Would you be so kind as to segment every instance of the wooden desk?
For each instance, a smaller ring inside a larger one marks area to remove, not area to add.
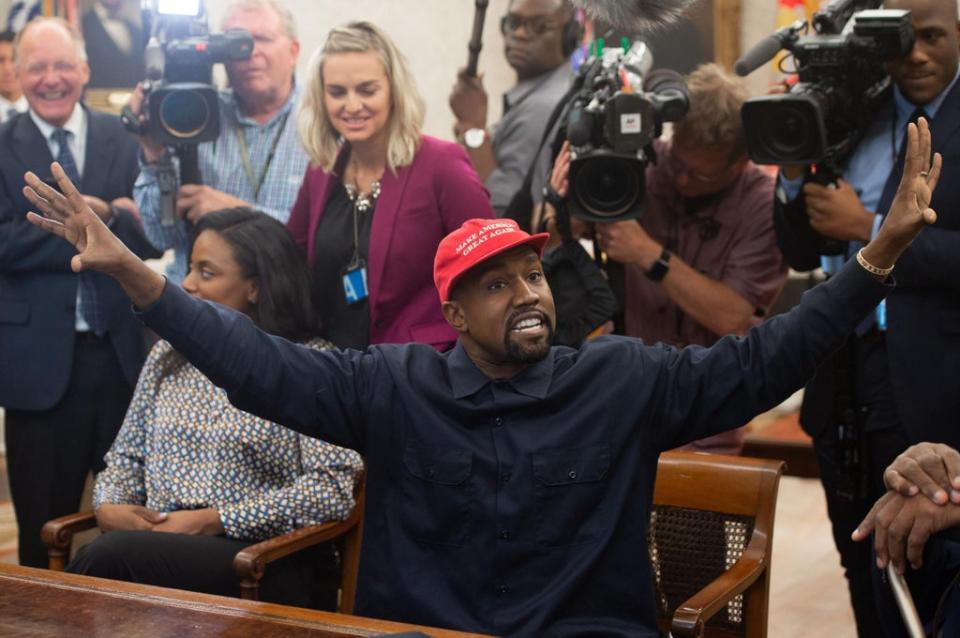
[[[238,637],[275,638],[363,637],[417,631],[435,638],[469,638],[477,635],[278,605],[168,589],[4,564],[0,564],[0,636],[60,637],[65,636],[144,638]]]

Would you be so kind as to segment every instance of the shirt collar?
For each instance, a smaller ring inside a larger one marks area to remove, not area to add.
[[[291,93],[283,107],[267,122],[262,124],[251,118],[246,117],[240,110],[239,104],[232,88],[224,91],[225,99],[237,122],[242,125],[248,126],[269,127],[280,118],[285,117],[290,112],[297,100],[299,95],[299,87],[294,76]]]
[[[93,10],[102,23],[105,23],[109,21],[122,22],[122,19],[118,16],[112,16],[105,7],[98,2],[94,2]]]
[[[447,364],[450,382],[454,398],[461,399],[477,393],[493,380],[486,376],[474,363],[466,353],[459,340],[449,355]],[[506,380],[516,392],[535,398],[542,399],[546,398],[552,379],[555,351],[552,347],[547,356],[539,362],[531,365],[514,377]]]
[[[32,108],[29,110],[30,116],[37,127],[45,139],[49,140],[55,131],[59,128],[61,128],[73,134],[73,140],[80,140],[85,129],[86,119],[85,109],[77,102],[71,115],[62,127],[56,127],[42,119]]]
[[[898,86],[894,86],[894,93],[896,108],[898,125],[905,126],[912,113],[918,106],[910,102],[903,94]],[[943,91],[936,97],[928,103],[919,107],[924,109],[928,118],[932,119],[936,117],[937,112],[952,89],[960,76],[960,66],[953,79]]]
[[[525,79],[519,82],[505,93],[503,97],[504,112],[514,107],[525,99],[541,86],[545,84],[553,78],[561,74],[565,76],[571,73],[569,61],[567,61],[556,68],[545,72],[537,76]]]
[[[19,112],[24,112],[29,108],[25,96],[21,95],[17,100],[11,102],[2,96],[0,96],[0,107],[5,109],[14,108]]]

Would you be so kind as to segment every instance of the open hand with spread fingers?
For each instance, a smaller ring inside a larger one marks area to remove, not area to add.
[[[158,299],[163,289],[165,279],[148,267],[117,238],[91,208],[58,163],[52,163],[51,170],[60,192],[41,181],[37,175],[31,172],[25,174],[24,195],[42,215],[32,211],[27,214],[28,220],[35,225],[70,242],[79,252],[71,260],[72,271],[95,270],[113,277],[118,281],[135,305],[145,307]]]
[[[109,274],[114,262],[118,262],[133,255],[126,247],[109,229],[87,203],[83,196],[66,176],[62,168],[57,162],[50,166],[61,192],[42,182],[36,174],[29,172],[25,175],[26,186],[23,190],[24,195],[43,216],[31,211],[27,216],[29,221],[40,227],[69,241],[79,252],[71,261],[71,267],[74,272],[93,269]]]
[[[905,163],[903,172],[897,192],[877,236],[863,250],[863,257],[871,264],[880,269],[891,268],[899,257],[926,225],[934,224],[938,216],[929,206],[941,172],[942,158],[939,153],[931,154],[931,136],[927,120],[921,117],[917,124],[909,124],[907,133]]]

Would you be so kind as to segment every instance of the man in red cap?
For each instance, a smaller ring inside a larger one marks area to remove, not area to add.
[[[56,164],[53,170],[68,200],[29,174],[27,192],[35,206],[52,220],[31,215],[31,221],[70,240],[81,251],[74,259],[75,269],[93,268],[114,276],[139,308],[143,320],[226,392],[237,407],[305,433],[360,451],[368,465],[363,547],[355,609],[360,615],[509,636],[657,636],[652,574],[644,547],[659,451],[739,425],[791,394],[891,288],[883,284],[898,256],[935,214],[927,206],[941,161],[929,162],[929,129],[911,129],[907,166],[898,196],[879,235],[840,273],[808,293],[797,308],[758,327],[742,339],[724,338],[712,347],[677,350],[624,337],[603,337],[576,349],[549,345],[556,314],[539,259],[546,236],[530,236],[508,220],[471,220],[441,242],[433,271],[446,318],[459,332],[458,346],[444,354],[422,344],[382,344],[360,351],[314,351],[262,332],[246,316],[191,297],[136,260],[90,210]]]

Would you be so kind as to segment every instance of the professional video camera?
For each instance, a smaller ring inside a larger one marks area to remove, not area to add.
[[[638,41],[627,48],[628,42],[621,48],[608,48],[586,63],[576,78],[566,117],[566,135],[571,147],[568,206],[573,215],[590,221],[610,221],[638,217],[642,214],[646,164],[655,160],[651,143],[660,135],[663,122],[680,120],[690,107],[684,79],[678,73],[664,69],[652,71],[653,57],[645,43]]]
[[[135,133],[148,135],[157,141],[168,146],[192,145],[216,139],[219,134],[219,108],[217,91],[212,82],[213,64],[249,59],[254,45],[251,36],[244,30],[230,30],[222,34],[208,34],[202,0],[153,0],[154,17],[150,37],[144,56],[147,77],[143,84],[145,102],[142,111],[146,121],[141,122],[127,109],[123,115],[124,124]]]
[[[785,94],[756,97],[743,104],[742,113],[749,155],[758,164],[816,164],[815,180],[821,184],[835,182],[838,167],[855,147],[874,117],[892,81],[883,68],[884,62],[907,55],[913,46],[914,34],[909,12],[901,10],[876,10],[881,0],[836,0],[812,17],[814,34],[802,35],[809,31],[808,23],[800,21],[777,32],[759,43],[734,66],[738,74],[746,75],[772,58],[782,48],[790,52],[800,81]]]

